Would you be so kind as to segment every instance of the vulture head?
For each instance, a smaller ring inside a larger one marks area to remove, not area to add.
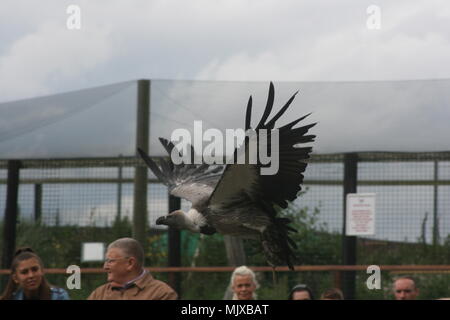
[[[185,214],[184,212],[180,210],[176,210],[168,214],[169,215],[159,217],[156,221],[156,225],[165,225],[179,229],[183,229],[186,225]]]
[[[156,225],[166,225],[174,228],[183,230],[184,229],[190,230],[192,232],[197,233],[212,234],[216,232],[215,229],[207,225],[205,218],[196,209],[192,208],[187,212],[180,210],[176,210],[168,214],[169,215],[159,217],[156,221]]]

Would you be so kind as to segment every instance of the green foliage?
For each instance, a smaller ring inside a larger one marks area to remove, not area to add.
[[[16,247],[29,246],[35,250],[44,261],[46,268],[64,268],[71,264],[76,264],[85,267],[92,266],[88,263],[81,263],[81,246],[83,242],[101,242],[108,243],[120,237],[126,237],[131,236],[131,224],[127,218],[119,222],[116,221],[111,228],[100,227],[54,226],[48,226],[40,224],[34,224],[29,222],[23,221],[18,224],[17,229]]]
[[[286,300],[291,286],[290,284],[289,277],[286,273],[280,274],[279,272],[276,276],[276,281],[274,284],[273,280],[272,273],[257,273],[258,280],[260,287],[257,291],[257,298],[263,300]]]
[[[182,285],[182,299],[205,300],[221,300],[223,297],[229,283],[229,279],[230,275],[227,273],[209,273],[197,272],[191,273],[183,274]]]
[[[198,249],[200,253],[196,259],[195,266],[227,266],[227,259],[223,236],[219,234],[215,234],[211,236],[200,236],[198,244]]]
[[[227,266],[227,259],[223,236],[219,234],[215,234],[207,237],[190,233],[186,233],[182,247],[192,246],[192,242],[197,245],[193,252],[192,256],[184,256],[183,260],[187,265],[194,266]],[[229,274],[225,273],[196,273],[184,273],[182,284],[183,299],[222,299],[229,282]]]
[[[285,215],[293,221],[292,225],[299,231],[291,236],[299,248],[294,252],[299,259],[298,264],[310,265],[339,264],[340,260],[341,244],[342,242],[340,234],[330,233],[325,223],[318,223],[318,217],[321,211],[316,207],[310,212],[309,207],[300,208],[294,205],[290,205],[285,211]]]

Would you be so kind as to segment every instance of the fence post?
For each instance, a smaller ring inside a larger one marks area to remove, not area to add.
[[[358,157],[357,153],[346,153],[344,156],[344,188],[343,222],[343,250],[342,252],[344,265],[356,265],[356,250],[357,240],[356,236],[346,236],[346,211],[347,207],[346,200],[347,194],[352,193],[356,193],[357,189],[357,171]],[[355,299],[356,279],[356,271],[344,271],[342,281],[343,285],[342,287],[345,298],[350,300]]]
[[[147,216],[147,195],[148,173],[147,165],[136,165],[135,169],[134,184],[133,218],[133,237],[140,242],[146,252],[147,247],[146,238]],[[137,109],[136,148],[136,155],[138,158],[137,151],[138,147],[147,153],[149,148],[149,120],[150,98],[150,80],[138,80],[138,86]]]
[[[118,175],[117,192],[117,207],[116,220],[119,224],[120,223],[122,219],[122,214],[121,216],[122,210],[122,186],[123,172],[122,159],[122,155],[119,155]]]
[[[438,206],[438,190],[439,170],[438,172],[439,161],[435,159],[434,164],[434,177],[433,198],[433,240],[432,238],[433,248],[435,248],[439,243],[439,227]]]
[[[334,287],[337,288],[342,288],[342,272],[338,271],[334,271],[333,274],[333,279]]]
[[[238,267],[246,264],[246,256],[244,248],[243,240],[241,239],[242,238],[225,235],[224,238],[226,252],[228,261],[228,265]]]
[[[16,228],[18,212],[18,200],[19,178],[21,163],[19,160],[10,160],[8,163],[8,173],[7,182],[6,201],[3,230],[3,248],[1,265],[2,269],[9,269],[13,258],[16,244]],[[2,282],[2,288],[4,288],[6,278],[4,278]]]
[[[35,223],[39,224],[41,222],[42,210],[42,184],[35,184],[34,187],[34,219]]]
[[[180,230],[170,227],[169,226],[168,233],[168,263],[169,267],[181,267],[181,234]],[[169,283],[174,290],[178,293],[179,298],[181,298],[181,288],[180,284],[181,280],[181,274],[178,272],[170,272],[168,275]],[[173,196],[169,194],[169,212],[181,209],[181,198]]]

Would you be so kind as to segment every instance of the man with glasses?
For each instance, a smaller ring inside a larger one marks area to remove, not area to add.
[[[416,286],[414,279],[411,277],[404,276],[406,277],[401,277],[396,279],[394,282],[393,288],[396,301],[397,300],[415,300],[419,294],[419,290]]]
[[[107,277],[108,283],[99,287],[92,292],[87,300],[173,300],[177,299],[177,295],[175,291],[163,282],[153,278],[151,274],[144,269],[144,252],[142,247],[137,240],[129,238],[121,238],[111,243],[107,249],[105,262],[103,267],[107,273]]]

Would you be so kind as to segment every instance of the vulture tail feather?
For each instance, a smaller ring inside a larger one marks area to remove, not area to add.
[[[266,259],[271,266],[288,265],[290,270],[294,270],[293,261],[296,259],[293,249],[292,249],[294,241],[288,237],[288,231],[286,227],[286,221],[282,218],[275,218],[272,225],[268,226],[261,235],[263,248]]]

